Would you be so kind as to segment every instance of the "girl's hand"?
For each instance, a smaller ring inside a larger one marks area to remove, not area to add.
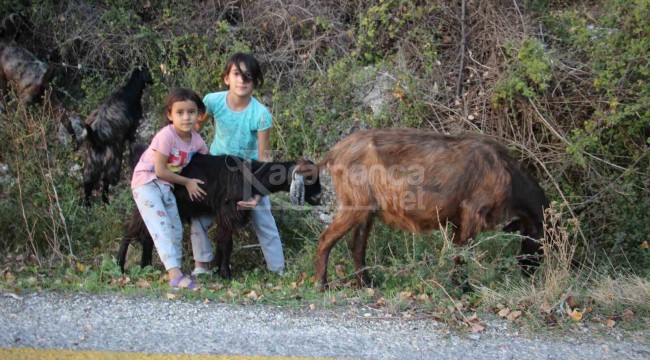
[[[237,205],[243,207],[250,208],[254,208],[258,204],[262,197],[259,195],[255,195],[254,197],[247,201],[243,201],[243,200],[238,202]]]
[[[198,179],[189,179],[189,180],[185,185],[186,188],[189,194],[192,201],[197,200],[202,200],[205,195],[207,194],[199,185],[204,183],[202,180]]]

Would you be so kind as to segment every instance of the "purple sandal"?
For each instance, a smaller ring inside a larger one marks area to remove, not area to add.
[[[171,280],[170,281],[169,283],[173,290],[186,289],[195,290],[199,288],[199,285],[195,282],[193,278],[183,274]],[[181,286],[181,282],[185,279],[190,280],[188,281],[190,282],[185,285]]]

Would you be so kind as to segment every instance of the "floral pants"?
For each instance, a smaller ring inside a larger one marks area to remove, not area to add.
[[[166,269],[181,268],[183,228],[172,187],[154,180],[131,190],[139,211],[154,242],[157,251]],[[192,236],[192,244],[195,261],[208,262],[212,260],[212,251],[206,252],[204,248],[204,240]]]

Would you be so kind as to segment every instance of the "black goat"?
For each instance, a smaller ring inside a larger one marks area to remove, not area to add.
[[[83,179],[84,183],[84,206],[90,206],[92,192],[97,186],[100,180],[102,181],[102,199],[104,203],[109,203],[108,194],[109,186],[117,184],[121,171],[122,158],[127,142],[134,143],[137,127],[139,126],[142,116],[141,98],[145,87],[153,83],[149,70],[145,67],[138,67],[133,70],[127,83],[102,103],[100,107],[92,112],[85,121],[85,127],[87,135],[87,152],[84,167]]]
[[[196,154],[181,173],[182,176],[204,180],[202,187],[208,194],[200,201],[191,201],[185,186],[175,186],[174,191],[180,216],[186,222],[194,217],[213,215],[219,231],[216,236],[217,251],[215,261],[223,278],[231,278],[230,259],[232,248],[232,237],[234,232],[245,225],[250,219],[250,209],[238,208],[237,201],[250,199],[253,195],[263,195],[283,191],[291,191],[292,202],[302,204],[303,200],[315,206],[320,201],[321,186],[317,167],[310,161],[300,158],[295,161],[283,162],[270,162],[248,161],[232,156],[216,156]],[[123,271],[129,244],[135,238],[144,246],[140,266],[151,265],[153,242],[136,207],[128,224],[118,255],[118,262]]]

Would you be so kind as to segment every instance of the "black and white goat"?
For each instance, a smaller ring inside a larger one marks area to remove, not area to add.
[[[84,183],[84,206],[90,206],[92,192],[102,180],[102,199],[104,203],[109,203],[108,194],[109,186],[117,184],[121,171],[122,158],[127,142],[131,143],[135,142],[136,132],[142,118],[142,110],[141,99],[145,87],[153,83],[149,70],[145,67],[138,67],[133,70],[127,83],[114,93],[89,115],[85,122],[87,151],[84,167],[83,179]]]
[[[313,205],[319,204],[321,191],[318,169],[314,163],[303,158],[287,162],[270,162],[248,161],[232,156],[216,156],[196,154],[181,173],[182,176],[204,180],[202,187],[208,194],[200,201],[191,201],[185,186],[175,186],[174,191],[180,216],[186,222],[192,218],[208,215],[214,216],[218,230],[215,241],[217,245],[215,264],[220,270],[220,275],[224,278],[231,278],[230,261],[233,241],[232,237],[235,231],[247,224],[250,219],[250,209],[238,207],[237,202],[250,199],[253,195],[264,195],[289,190],[292,203],[301,205],[304,201]],[[124,270],[128,246],[132,240],[137,240],[144,246],[141,260],[141,266],[151,265],[153,242],[136,207],[127,226],[118,256],[118,264]]]

